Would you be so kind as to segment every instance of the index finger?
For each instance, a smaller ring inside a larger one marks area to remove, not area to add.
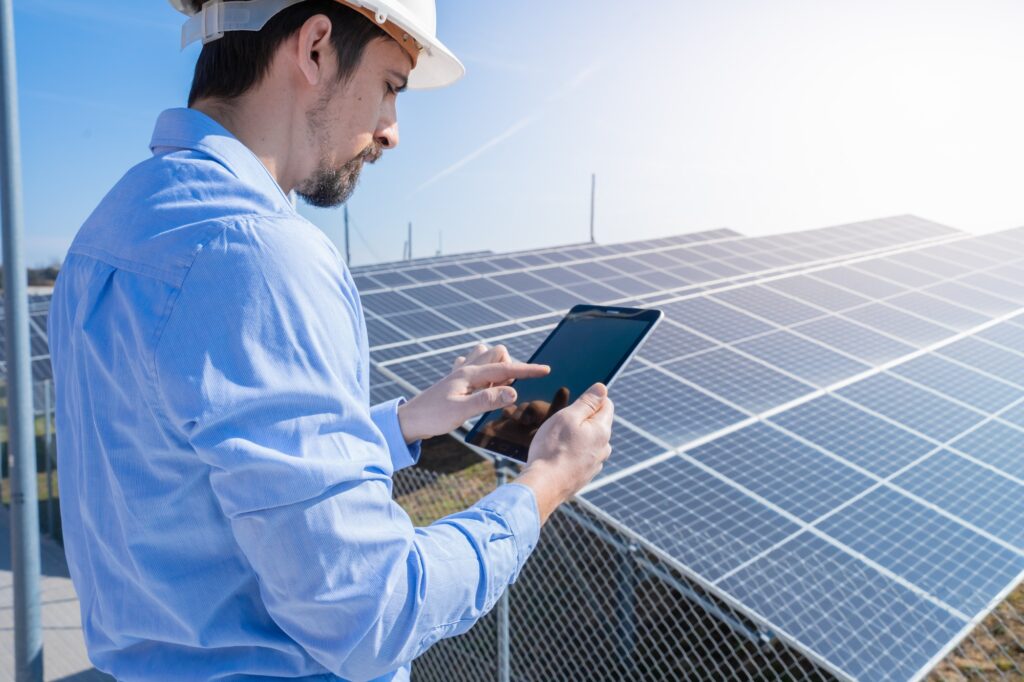
[[[505,362],[485,365],[464,367],[467,376],[474,385],[481,385],[485,383],[496,383],[514,379],[533,378],[545,376],[550,372],[550,366],[544,365],[516,362]]]

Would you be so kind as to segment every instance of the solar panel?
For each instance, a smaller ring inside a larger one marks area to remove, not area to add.
[[[579,300],[661,305],[669,315],[613,390],[617,408],[613,459],[581,498],[592,510],[708,590],[838,675],[868,679],[909,679],[920,675],[1018,580],[1024,569],[1024,334],[1021,318],[991,323],[1024,304],[1024,230],[964,239],[948,228],[904,216],[794,234],[748,239],[726,230],[607,246],[586,244],[508,254],[476,254],[353,269],[365,309],[372,353],[371,396],[377,402],[424,389],[446,373],[455,357],[482,338],[506,344],[514,357],[527,358],[568,306]],[[33,362],[33,373],[44,376],[48,361]],[[935,344],[946,344],[912,359],[907,357]]]

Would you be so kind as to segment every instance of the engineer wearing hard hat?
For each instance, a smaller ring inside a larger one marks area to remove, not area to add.
[[[48,325],[57,392],[61,509],[68,565],[81,603],[83,630],[93,664],[122,680],[407,679],[410,662],[438,639],[464,632],[490,609],[522,568],[548,515],[596,474],[608,453],[613,406],[600,384],[549,420],[538,433],[523,475],[473,505],[426,528],[416,528],[391,497],[393,471],[417,462],[420,439],[448,432],[481,412],[514,403],[511,379],[545,374],[547,367],[512,362],[503,348],[479,347],[458,360],[452,374],[414,398],[369,406],[367,328],[351,276],[330,241],[292,208],[290,191],[319,206],[339,205],[351,194],[362,166],[398,144],[395,98],[403,89],[445,86],[462,76],[462,65],[436,38],[434,0],[211,0],[170,0],[188,16],[182,41],[203,41],[187,108],[161,113],[151,140],[152,157],[127,172],[79,230],[56,283]]]

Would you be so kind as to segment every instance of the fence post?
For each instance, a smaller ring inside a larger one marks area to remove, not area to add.
[[[631,542],[621,552],[619,567],[618,596],[616,602],[618,633],[618,655],[624,671],[631,677],[635,674],[636,664],[636,590],[637,577],[636,556],[639,549],[637,545]]]
[[[497,607],[497,634],[498,682],[510,682],[511,677],[510,642],[510,588],[506,588],[499,600]],[[505,484],[510,480],[511,464],[502,458],[498,458],[495,464],[498,487]]]
[[[13,0],[0,0],[0,198],[0,226],[2,230],[8,431],[8,447],[12,456],[10,474],[11,498],[11,565],[13,574],[14,678],[18,682],[38,682],[43,680],[43,640],[40,598],[40,545],[37,466],[30,356],[28,299],[22,240],[23,226],[20,144]]]
[[[44,452],[46,471],[47,493],[47,512],[48,534],[51,539],[55,539],[52,474],[53,474],[52,461],[52,402],[51,398],[52,380],[48,379],[44,381]]]

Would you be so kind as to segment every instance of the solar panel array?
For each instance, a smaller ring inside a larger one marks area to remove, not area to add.
[[[375,402],[421,390],[444,376],[458,352],[480,341],[505,344],[516,357],[527,358],[570,305],[581,302],[661,307],[667,317],[613,388],[617,408],[613,458],[580,498],[596,513],[711,592],[843,679],[919,679],[1024,577],[1024,270],[1024,229],[974,238],[911,215],[789,234],[749,239],[727,229],[614,245],[585,244],[507,254],[479,253],[352,269],[365,309],[371,348],[371,391]],[[50,378],[43,301],[32,307],[33,375]]]
[[[442,376],[459,350],[481,339],[504,343],[519,357],[528,356],[564,311],[576,301],[660,306],[667,318],[613,389],[617,407],[613,458],[581,498],[606,520],[837,675],[853,679],[914,679],[923,675],[1024,577],[1024,275],[1024,229],[973,238],[910,216],[774,237],[747,239],[725,230],[689,235],[684,239],[546,251],[544,263],[530,253],[452,261],[475,274],[438,273],[443,277],[378,287],[363,296],[368,318],[385,331],[373,338],[373,390],[376,400],[424,388]],[[470,300],[498,317],[448,314]],[[423,313],[449,319],[442,326]]]
[[[47,339],[47,320],[50,298],[49,294],[31,294],[29,298],[29,328],[30,362],[33,384],[33,398],[37,412],[43,410],[44,400],[45,381],[53,379]],[[0,333],[0,383],[6,380],[6,343],[5,334]],[[0,304],[0,325],[3,320],[3,306]]]

